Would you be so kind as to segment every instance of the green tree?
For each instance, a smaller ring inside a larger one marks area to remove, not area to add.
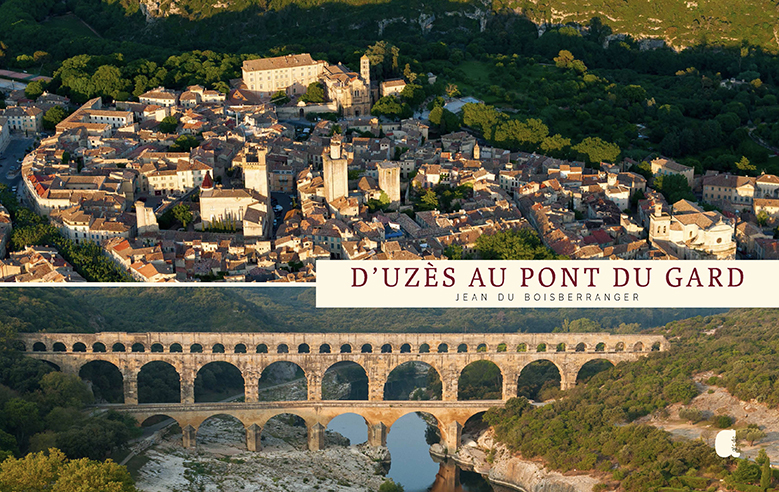
[[[77,376],[64,374],[60,372],[52,372],[43,376],[40,381],[40,384],[44,399],[45,405],[50,408],[57,407],[79,407],[92,402],[94,398],[83,381]]]
[[[170,152],[188,152],[192,149],[200,145],[200,141],[195,137],[191,135],[181,135],[176,139],[174,143],[170,148]]]
[[[570,51],[566,50],[560,50],[557,57],[554,58],[555,65],[559,68],[570,68],[571,64],[575,59],[574,55]]]
[[[690,187],[686,177],[682,175],[661,175],[654,178],[654,187],[663,194],[668,202],[672,204],[683,199],[695,201],[696,199]]]
[[[308,103],[320,103],[324,102],[325,96],[324,87],[321,82],[316,81],[309,84],[305,93],[300,97],[301,101]]]
[[[27,98],[33,100],[37,99],[44,92],[44,88],[42,82],[38,81],[32,81],[26,86],[24,91]]]
[[[461,245],[457,244],[450,244],[444,249],[443,253],[448,259],[453,260],[458,260],[463,259],[463,249]]]
[[[744,172],[756,171],[756,166],[750,163],[749,159],[743,155],[740,160],[734,164],[737,170]]]
[[[179,122],[175,116],[165,116],[158,126],[158,130],[163,133],[170,134],[175,133],[178,127]]]
[[[410,106],[415,107],[421,104],[424,100],[426,96],[425,92],[422,86],[411,83],[406,85],[403,89],[400,94],[402,99],[410,105]]]
[[[535,259],[555,259],[556,255],[543,245],[535,232],[528,229],[501,231],[491,235],[481,235],[476,242],[476,249],[482,259],[522,260]]]
[[[431,189],[427,189],[423,195],[420,200],[420,204],[418,207],[419,210],[435,210],[439,205],[438,197],[435,192]]]
[[[379,486],[379,492],[404,492],[403,486],[395,483],[392,479],[387,479]]]
[[[271,97],[271,102],[276,105],[283,105],[289,102],[290,100],[285,91],[281,90],[275,92]]]
[[[0,489],[9,492],[78,492],[83,491],[106,492],[136,492],[133,482],[126,468],[111,461],[104,462],[92,461],[88,459],[68,460],[63,452],[54,448],[47,452],[31,453],[20,459],[11,457],[0,463]]]
[[[179,203],[172,208],[173,217],[180,222],[185,229],[192,220],[193,215],[189,208],[185,204]]]
[[[44,129],[49,130],[54,130],[57,124],[61,122],[67,115],[67,111],[63,108],[59,106],[54,106],[45,112],[42,122]]]
[[[752,426],[742,429],[738,429],[736,436],[738,440],[742,440],[748,442],[750,446],[754,445],[754,442],[759,441],[764,438],[765,438],[767,434],[756,426]]]
[[[772,480],[772,470],[769,459],[764,449],[760,449],[756,462],[761,465],[760,487],[764,489],[764,490],[770,487]]]
[[[610,143],[603,140],[598,137],[587,137],[578,144],[571,147],[586,159],[588,163],[593,163],[608,162],[613,163],[617,161],[620,155],[621,150],[616,144]]]
[[[401,119],[410,117],[412,115],[412,111],[408,104],[404,102],[402,103],[393,96],[386,96],[379,99],[374,105],[371,110],[371,114],[377,116],[384,116],[393,119]]]

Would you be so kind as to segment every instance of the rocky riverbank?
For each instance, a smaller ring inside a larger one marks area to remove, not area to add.
[[[244,427],[234,419],[214,417],[199,427],[196,450],[186,450],[181,447],[181,433],[169,432],[157,444],[142,455],[146,462],[137,472],[136,485],[139,490],[149,492],[218,491],[222,492],[255,491],[279,492],[286,491],[315,490],[342,492],[376,491],[384,480],[381,461],[389,458],[386,448],[374,449],[363,445],[349,446],[348,440],[336,433],[326,433],[326,450],[311,452],[306,450],[306,428],[296,424],[294,417],[284,421],[272,419],[263,430],[262,451],[256,453],[246,451]]]
[[[451,458],[463,469],[477,472],[493,483],[507,488],[527,492],[591,492],[599,480],[587,475],[566,475],[546,469],[541,463],[522,459],[512,455],[510,451],[493,439],[492,430],[479,431],[476,435],[463,435],[463,444]],[[431,455],[444,457],[445,450],[439,443],[431,447]]]

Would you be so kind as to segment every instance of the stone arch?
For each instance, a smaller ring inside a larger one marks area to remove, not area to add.
[[[190,353],[201,353],[203,352],[203,348],[201,344],[199,344],[195,343],[197,344],[192,344],[190,347]]]
[[[538,400],[545,397],[555,389],[560,391],[563,371],[553,360],[547,359],[537,359],[527,364],[521,369],[517,378],[517,396],[523,396],[531,400]]]
[[[214,353],[225,353],[225,349],[224,345],[220,343],[217,343],[212,346],[212,348],[211,352]]]
[[[289,349],[287,344],[279,344],[277,347],[277,353],[289,353]]]
[[[519,343],[516,348],[516,352],[527,352],[527,344],[525,343]]]
[[[595,352],[605,352],[606,348],[606,344],[604,342],[600,342],[596,344],[595,348]]]
[[[78,373],[80,378],[91,383],[91,388],[97,402],[118,403],[124,403],[124,378],[121,370],[113,363],[109,361],[100,359],[96,359],[87,361],[80,366]]]
[[[145,347],[143,344],[139,343],[134,343],[131,347],[131,352],[136,352],[140,353],[145,352]]]
[[[52,351],[55,352],[65,352],[68,350],[67,349],[64,343],[60,342],[55,342],[52,347]]]
[[[295,433],[298,440],[303,441],[307,440],[308,436],[308,424],[304,418],[288,410],[282,411],[271,416],[262,424],[262,428],[260,432],[260,439],[264,449],[272,448],[274,444],[278,442],[273,436],[279,432],[279,425],[282,424],[286,426],[285,431]]]
[[[181,403],[181,397],[180,375],[174,366],[168,362],[157,360],[148,362],[142,366],[138,374],[137,380],[138,384],[138,401],[140,404],[149,403]]]
[[[547,351],[547,347],[546,343],[542,343],[544,342],[540,343],[536,346],[536,352],[545,352]]]
[[[457,350],[458,353],[466,353],[468,352],[468,348],[467,344],[463,343],[458,345]]]
[[[47,351],[47,349],[46,345],[42,342],[35,342],[33,345],[33,351],[39,352],[43,352]]]
[[[507,350],[507,344],[503,342],[502,342],[497,345],[496,350],[498,352],[506,352]]]
[[[350,353],[352,352],[352,348],[350,344],[342,344],[340,348],[340,353]]]
[[[368,441],[369,422],[362,415],[352,412],[345,412],[347,413],[340,414],[330,419],[326,422],[322,421],[322,425],[326,425],[326,429],[332,431],[341,433],[343,435],[344,430],[339,428],[339,425],[345,420],[351,424],[346,426],[348,430],[350,430],[353,435],[356,434],[360,436],[355,439],[346,436],[349,440],[349,446],[353,446]],[[351,423],[359,420],[362,420],[365,425],[363,433],[363,427],[356,432],[355,433],[354,427]],[[335,444],[330,436],[326,435],[326,446]],[[362,437],[364,433],[364,438]]]
[[[472,362],[462,369],[458,378],[458,400],[479,400],[502,399],[503,376],[503,372],[499,366],[491,361],[485,359]]]
[[[614,351],[617,352],[624,352],[625,348],[625,343],[623,342],[617,342],[615,345]]]
[[[178,420],[168,415],[162,414],[156,414],[152,415],[144,416],[142,420],[138,418],[140,427],[146,427],[159,424],[168,420],[171,420],[175,422],[175,424],[180,426]]]
[[[590,359],[578,369],[576,375],[576,383],[587,381],[598,373],[612,368],[615,364],[610,360],[603,358]]]
[[[561,342],[562,343],[557,344],[555,352],[565,352],[566,350],[566,344]]]
[[[240,353],[244,354],[247,353],[247,348],[245,344],[241,343],[235,345],[234,349],[234,353]]]
[[[162,344],[158,343],[154,343],[151,347],[151,352],[154,353],[160,353],[164,352],[164,348]]]
[[[20,340],[16,340],[14,341],[13,342],[13,347],[17,350],[22,352],[26,352],[27,348],[25,344]]]
[[[632,351],[635,352],[641,352],[644,350],[644,346],[642,342],[639,341],[639,342],[634,343]]]
[[[92,346],[92,352],[96,352],[98,353],[102,352],[106,352],[106,345],[100,342],[95,342]]]
[[[434,415],[427,412],[408,412],[400,416],[390,423],[387,432],[387,444],[389,448],[401,443],[397,441],[401,434],[400,428],[411,425],[420,430],[422,432],[410,434],[404,431],[404,437],[403,447],[407,446],[407,438],[423,440],[428,445],[443,441],[446,442],[446,430],[439,419]],[[420,413],[425,415],[423,416],[419,415]],[[435,421],[435,424],[430,423]]]
[[[178,343],[173,343],[169,348],[169,352],[172,353],[183,353],[183,349],[182,345]]]
[[[290,361],[282,360],[273,363],[264,368],[257,383],[259,401],[302,401],[308,399],[308,384],[305,370],[298,364]]]
[[[479,411],[468,417],[463,424],[460,439],[458,446],[464,445],[463,438],[466,434],[473,435],[477,434],[480,430],[489,428],[488,424],[483,422],[483,417],[486,412],[484,411]]]
[[[385,344],[383,344],[380,350],[381,353],[392,353],[392,351],[393,349],[391,344],[387,343]]]
[[[476,352],[488,352],[488,346],[486,343],[482,343],[478,345],[476,349]]]
[[[208,416],[197,426],[196,443],[203,444],[228,441],[235,442],[246,443],[246,433],[244,423],[237,417],[227,414],[221,413]]]
[[[297,351],[299,353],[310,353],[310,348],[308,344],[304,343],[303,343],[299,345]]]
[[[400,353],[410,353],[411,351],[411,345],[407,343],[405,343],[401,345],[400,349]]]
[[[195,402],[212,401],[218,401],[230,397],[243,394],[245,386],[244,378],[240,369],[231,363],[224,361],[213,361],[205,364],[199,367],[196,376],[194,383],[194,390]]]
[[[373,352],[373,348],[371,344],[365,343],[367,344],[363,344],[361,348],[361,353],[371,353]]]
[[[331,348],[329,344],[321,344],[319,348],[319,353],[327,353],[327,354],[331,353]]]
[[[442,343],[438,345],[437,352],[440,353],[448,353],[448,346],[446,343]]]
[[[256,353],[268,353],[268,348],[266,344],[258,344],[256,348]]]
[[[583,342],[581,342],[576,345],[575,350],[577,352],[586,352],[587,348],[587,345]]]
[[[126,350],[125,345],[121,343],[117,342],[112,345],[112,352],[125,352]]]
[[[57,371],[61,371],[61,369],[59,365],[51,361],[44,359],[37,359],[49,366],[53,369]]]
[[[661,349],[661,343],[659,342],[654,342],[651,347],[651,351],[660,351]]]
[[[86,352],[86,346],[84,343],[80,342],[76,342],[73,346],[72,351],[75,352]]]
[[[321,396],[322,400],[368,400],[368,394],[369,380],[366,369],[359,363],[352,361],[339,361],[329,366],[324,373],[322,377],[322,391]],[[348,384],[348,392],[344,393],[340,388]]]
[[[383,389],[383,399],[388,401],[409,400],[416,396],[440,401],[443,387],[441,373],[436,367],[426,362],[418,361],[408,361],[403,363],[395,365],[388,374]]]
[[[430,353],[430,348],[429,344],[425,343],[424,343],[420,345],[419,349],[419,353]]]

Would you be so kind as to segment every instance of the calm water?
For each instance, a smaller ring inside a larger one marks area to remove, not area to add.
[[[436,463],[429,453],[429,446],[424,435],[428,424],[416,414],[412,413],[401,418],[393,424],[387,438],[387,445],[391,455],[391,466],[387,476],[404,486],[406,492],[509,492],[505,488],[492,486],[478,474],[459,470],[453,462],[443,463]],[[349,439],[352,445],[367,441],[367,428],[363,418],[354,414],[345,414],[332,420],[327,428],[338,432]]]

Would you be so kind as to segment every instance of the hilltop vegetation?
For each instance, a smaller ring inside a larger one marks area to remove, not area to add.
[[[386,331],[391,332],[495,332],[608,331],[631,333],[701,313],[710,314],[718,311],[710,309],[574,309],[567,310],[518,309],[316,309],[314,288],[238,288],[61,288],[0,289],[0,322],[20,332],[175,331],[198,331],[231,332],[242,331],[358,332]]]
[[[725,314],[673,322],[655,332],[664,334],[673,342],[671,351],[652,355],[635,363],[623,363],[594,377],[585,385],[577,385],[563,400],[532,410],[522,399],[512,400],[503,410],[491,410],[485,418],[495,429],[498,439],[527,458],[541,457],[556,470],[599,470],[612,487],[621,482],[620,490],[631,491],[661,490],[665,487],[704,489],[721,478],[738,490],[759,490],[748,488],[760,482],[760,470],[752,474],[754,465],[718,458],[712,449],[701,441],[672,440],[670,434],[648,425],[632,424],[633,420],[676,402],[688,403],[698,392],[690,376],[703,371],[718,373],[708,383],[725,386],[732,394],[745,401],[756,400],[772,407],[779,405],[779,390],[774,383],[779,377],[779,363],[775,355],[779,349],[779,310],[761,310],[738,310]]]

